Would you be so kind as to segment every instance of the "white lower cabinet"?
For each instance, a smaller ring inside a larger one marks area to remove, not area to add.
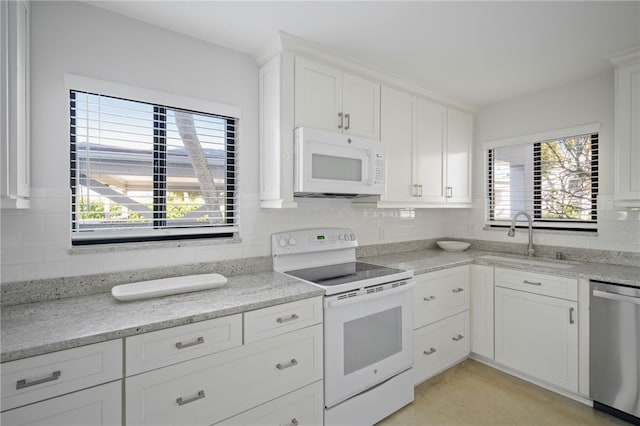
[[[415,384],[420,383],[449,367],[468,356],[469,352],[469,322],[468,311],[461,313],[421,328],[414,331],[414,369]]]
[[[494,268],[490,266],[478,265],[471,265],[470,274],[470,294],[471,352],[489,359],[494,359]]]
[[[316,381],[322,380],[323,370],[323,327],[319,324],[260,341],[127,378],[126,383],[126,424],[130,426],[137,425],[210,425],[228,418]]]
[[[227,426],[237,425],[238,426],[249,426],[253,425],[272,426],[323,425],[323,381],[319,381],[310,385],[238,415],[216,424]]]
[[[500,287],[495,287],[495,361],[503,365],[533,377],[575,393],[578,393],[578,304],[573,301]]]
[[[122,380],[83,390],[4,412],[0,416],[0,423],[4,426],[86,426],[90,425],[101,426],[112,426],[122,424],[122,414],[121,410],[122,402]]]

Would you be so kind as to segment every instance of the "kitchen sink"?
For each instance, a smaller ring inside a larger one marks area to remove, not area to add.
[[[544,260],[525,258],[504,256],[494,255],[484,255],[477,258],[490,261],[509,263],[545,267],[549,268],[564,269],[568,269],[573,268],[576,264],[568,263],[564,263],[556,262],[552,260]]]

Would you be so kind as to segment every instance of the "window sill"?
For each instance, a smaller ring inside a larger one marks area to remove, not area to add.
[[[582,236],[597,237],[599,232],[595,231],[579,230],[555,229],[543,229],[534,227],[533,229],[534,233],[539,234],[562,235],[578,236]],[[508,226],[504,227],[500,227],[484,225],[483,231],[496,231],[506,233],[508,229]],[[527,226],[517,226],[516,229],[521,230],[527,230]]]
[[[142,242],[103,244],[79,246],[74,246],[68,249],[69,255],[103,253],[142,250],[171,248],[190,247],[212,246],[232,244],[240,244],[243,239],[236,237],[231,238],[215,238],[184,240],[164,241]]]

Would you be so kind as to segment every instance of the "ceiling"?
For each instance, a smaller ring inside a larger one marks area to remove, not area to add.
[[[292,1],[288,2],[206,1],[87,1],[96,6],[252,55],[282,31],[303,39],[320,48],[350,57],[375,69],[421,86],[436,93],[476,107],[558,86],[605,72],[613,67],[605,57],[640,45],[640,1],[531,1],[492,2],[430,1]]]

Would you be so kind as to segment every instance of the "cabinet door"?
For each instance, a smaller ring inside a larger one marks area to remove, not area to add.
[[[574,392],[578,392],[578,348],[577,303],[570,301],[499,287],[495,287],[495,360],[499,363],[536,378]]]
[[[490,359],[494,358],[494,267],[479,265],[471,265],[470,270],[470,295],[471,351],[477,354]]]
[[[616,73],[616,108],[615,113],[616,117],[615,140],[617,165],[616,178],[616,199],[622,201],[636,201],[636,205],[640,205],[640,169],[638,165],[640,161],[640,62],[619,67]]]
[[[358,136],[379,140],[380,138],[380,84],[357,76],[343,73],[343,102],[342,111],[344,115],[344,132],[348,134]]]
[[[416,119],[417,98],[407,93],[383,86],[381,92],[381,140],[385,147],[386,163],[386,194],[381,197],[381,201],[407,201],[414,202],[419,200],[413,194],[413,150],[416,127]]]
[[[344,125],[344,117],[340,118],[338,114],[342,114],[342,74],[341,70],[300,57],[296,57],[295,62],[295,127],[305,126],[333,131],[341,132]]]
[[[418,99],[417,135],[416,139],[414,160],[416,164],[414,181],[421,186],[419,193],[421,201],[445,204],[445,127],[446,107],[423,99]]]
[[[29,55],[30,13],[28,1],[11,1],[0,4],[0,40],[1,61],[0,80],[0,109],[4,110],[0,117],[0,150],[2,169],[6,170],[0,180],[0,208],[28,208],[30,193],[30,155],[29,90],[30,80]]]
[[[447,161],[446,170],[446,186],[445,190],[448,203],[471,203],[471,165],[472,143],[472,135],[473,119],[471,115],[454,109],[448,109],[447,120],[447,150],[446,157]]]
[[[2,425],[7,426],[111,426],[122,424],[121,411],[122,402],[121,397],[122,382],[118,381],[76,392],[16,409],[3,412],[0,416]]]

